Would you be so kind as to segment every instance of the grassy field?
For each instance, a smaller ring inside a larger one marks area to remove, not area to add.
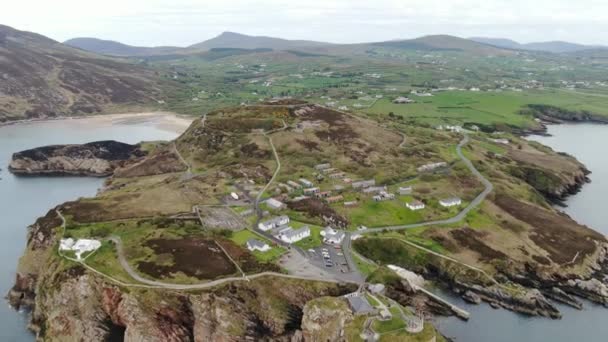
[[[496,92],[485,92],[455,91],[435,93],[433,97],[426,97],[410,96],[417,102],[410,104],[393,104],[389,98],[381,99],[372,107],[363,111],[373,116],[386,115],[391,112],[408,120],[412,120],[418,123],[434,125],[449,123],[453,124],[476,123],[484,125],[501,124],[524,128],[534,126],[534,117],[527,115],[523,115],[519,112],[529,104],[546,104],[574,111],[588,111],[608,116],[607,98],[587,93],[553,89],[546,90],[530,90],[519,92],[512,91]]]
[[[295,221],[291,221],[290,226],[295,229],[297,229],[305,225],[309,226],[311,233],[310,237],[306,238],[295,243],[295,245],[305,250],[317,247],[323,244],[322,239],[320,233],[322,228],[319,226],[312,225],[300,222]]]
[[[246,242],[250,239],[256,239],[260,241],[266,242],[272,248],[266,252],[256,251],[252,253],[259,261],[264,262],[273,262],[279,259],[281,255],[285,253],[286,251],[283,247],[277,246],[271,241],[265,238],[248,230],[241,230],[241,231],[233,233],[230,239],[240,246],[246,248]]]

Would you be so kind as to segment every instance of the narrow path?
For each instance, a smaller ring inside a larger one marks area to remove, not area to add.
[[[447,219],[423,222],[413,224],[390,226],[370,228],[364,231],[360,232],[360,234],[367,234],[384,231],[385,230],[399,230],[408,229],[426,226],[439,225],[444,225],[457,223],[463,220],[469,212],[481,204],[493,189],[493,184],[489,181],[477,170],[469,159],[465,157],[462,151],[462,147],[467,144],[470,140],[469,136],[466,133],[464,137],[459,143],[456,150],[459,157],[465,164],[472,174],[477,177],[484,186],[484,190],[466,207],[456,215]]]
[[[219,243],[215,240],[214,239],[215,244],[219,247],[226,256],[232,263],[241,274],[243,278],[247,278],[247,276],[240,266],[231,256],[220,243]]]
[[[274,145],[271,137],[266,134],[264,134],[267,138],[271,147],[277,166],[273,175],[269,181],[259,193],[256,197],[254,206],[259,217],[259,202],[264,194],[277,177],[281,169],[281,162],[276,149],[275,145]]]

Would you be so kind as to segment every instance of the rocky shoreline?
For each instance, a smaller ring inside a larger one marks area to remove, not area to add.
[[[81,176],[104,177],[110,176],[116,168],[121,167],[146,155],[139,145],[133,145],[112,141],[101,141],[78,145],[55,145],[36,148],[15,153],[8,168],[11,173],[21,176]]]

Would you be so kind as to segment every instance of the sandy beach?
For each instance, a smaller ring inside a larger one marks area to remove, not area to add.
[[[178,133],[180,134],[185,131],[196,117],[192,116],[181,115],[169,112],[143,112],[141,113],[105,114],[76,117],[64,117],[26,120],[20,120],[0,124],[0,126],[21,125],[44,122],[60,122],[64,123],[68,122],[80,128],[107,126],[122,125],[140,125],[145,124],[154,126],[161,130]]]

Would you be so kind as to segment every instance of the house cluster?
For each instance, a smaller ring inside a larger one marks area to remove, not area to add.
[[[286,243],[291,244],[297,242],[310,236],[311,234],[310,228],[307,225],[297,229],[295,229],[289,226],[290,220],[288,216],[282,215],[259,223],[258,226],[259,229],[265,232],[271,231],[271,234],[276,238]]]
[[[96,250],[101,247],[101,242],[97,240],[83,239],[79,239],[75,241],[74,239],[70,238],[61,239],[59,249],[63,251],[71,251],[75,252],[76,258],[79,260],[81,260],[83,254],[87,252],[92,252]]]

